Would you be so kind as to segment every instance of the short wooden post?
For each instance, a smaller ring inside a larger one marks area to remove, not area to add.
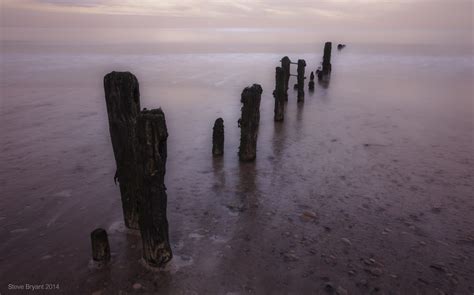
[[[167,263],[172,257],[172,253],[169,241],[169,237],[167,215],[167,197],[164,179],[166,171],[167,149],[167,139],[168,135],[164,112],[160,109],[155,109],[151,110],[143,110],[138,116],[137,120],[138,158],[137,175],[140,187],[139,209],[140,223],[140,230],[142,239],[143,257],[144,261],[150,266],[155,267],[160,267]]]
[[[275,99],[274,116],[274,121],[283,121],[284,119],[284,114],[285,92],[285,75],[284,71],[281,67],[277,67],[276,69],[276,73],[275,77],[276,83],[275,90],[273,91],[273,95]]]
[[[213,156],[220,156],[224,154],[224,122],[222,118],[217,118],[214,124],[213,131],[213,139],[212,152]]]
[[[135,173],[136,159],[136,120],[137,116],[140,111],[140,99],[139,84],[137,78],[132,74],[128,72],[111,72],[104,77],[104,82],[105,96],[108,114],[109,128],[116,165],[116,174],[114,179],[119,181],[124,219],[126,227],[133,229],[138,229],[137,188],[137,182]]]
[[[310,77],[310,81],[308,85],[309,90],[312,91],[313,91],[315,86],[315,82],[314,81],[315,77],[313,72],[311,72]]]
[[[305,70],[306,63],[305,60],[301,59],[299,61],[298,59],[297,76],[298,92],[298,96],[297,101],[300,102],[304,101],[304,97],[305,95],[304,90]]]
[[[92,255],[94,261],[103,263],[107,263],[110,259],[110,248],[108,240],[107,232],[103,229],[102,228],[98,228],[91,232]]]
[[[239,160],[246,162],[255,160],[256,156],[256,149],[258,130],[260,115],[259,106],[260,108],[261,95],[263,91],[261,86],[258,84],[253,84],[253,85],[244,89],[241,95],[241,100],[242,106],[241,110],[242,114],[239,120],[241,131],[239,154]]]

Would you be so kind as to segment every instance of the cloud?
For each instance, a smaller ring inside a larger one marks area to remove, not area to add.
[[[327,30],[334,29],[385,30],[389,32],[396,30],[428,30],[437,31],[462,30],[472,33],[472,0],[343,0],[182,0],[178,1],[172,0],[0,0],[3,10],[1,22],[3,26],[98,27],[200,27],[267,27],[292,28],[296,27]]]
[[[69,7],[94,7],[99,5],[103,5],[106,1],[92,0],[84,0],[80,1],[72,0],[35,0],[39,3],[54,5],[64,6]]]
[[[2,0],[14,5],[19,3],[32,9],[53,11],[82,12],[108,14],[145,15],[159,15],[168,14],[190,16],[196,15],[207,16],[225,16],[227,17],[247,15],[251,16],[260,15],[266,16],[273,15],[278,16],[287,15],[308,16],[311,11],[323,16],[330,16],[346,14],[359,11],[363,9],[373,12],[377,11],[381,7],[393,6],[393,3],[404,3],[415,0],[382,1],[372,0],[298,0],[294,1],[272,0],[182,0],[178,2],[170,0],[56,0]]]

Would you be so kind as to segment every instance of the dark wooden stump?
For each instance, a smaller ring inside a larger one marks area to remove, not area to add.
[[[259,106],[260,108],[261,95],[263,91],[261,85],[255,84],[244,89],[241,95],[241,101],[242,105],[241,112],[241,118],[239,119],[241,131],[239,154],[239,159],[244,162],[256,160],[256,149],[258,130],[260,115]]]
[[[275,90],[273,91],[273,95],[275,99],[274,116],[274,121],[283,121],[284,119],[284,114],[285,92],[285,75],[284,71],[281,67],[277,67],[276,70],[276,74],[275,78],[276,82]]]
[[[313,91],[315,86],[315,81],[314,83],[315,76],[313,72],[311,72],[310,77],[310,82],[308,83],[308,87],[310,91]]]
[[[282,58],[281,63],[281,67],[283,71],[284,77],[284,85],[285,101],[289,100],[288,99],[289,80],[290,78],[290,70],[291,60],[286,56]]]
[[[138,155],[137,176],[139,180],[140,188],[139,209],[141,238],[142,236],[143,258],[148,265],[154,267],[160,267],[167,263],[172,257],[172,253],[169,242],[168,224],[167,217],[167,199],[166,188],[164,182],[164,178],[166,171],[167,147],[167,138],[168,136],[164,112],[160,109],[144,110],[138,116],[137,121]]]
[[[297,75],[298,95],[297,101],[300,102],[304,101],[304,97],[305,95],[304,90],[305,70],[306,63],[305,60],[300,59],[299,61],[298,59]]]
[[[324,53],[322,67],[322,75],[325,76],[329,75],[330,74],[332,70],[331,59],[332,43],[330,42],[326,42],[324,48]]]
[[[222,118],[218,118],[215,122],[213,129],[213,141],[212,152],[213,156],[219,156],[223,155],[224,151],[224,122]]]
[[[107,263],[110,259],[110,248],[108,240],[107,232],[103,229],[102,228],[98,228],[91,232],[92,255],[94,261],[103,263]]]
[[[105,96],[108,114],[109,128],[115,159],[117,171],[114,179],[119,181],[125,225],[129,228],[134,229],[139,229],[138,219],[137,198],[137,181],[135,173],[136,159],[136,120],[137,116],[140,111],[140,98],[139,85],[138,81],[134,75],[128,72],[114,72],[107,74],[104,78],[104,82]]]

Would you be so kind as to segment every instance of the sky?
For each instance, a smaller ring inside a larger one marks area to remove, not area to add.
[[[194,37],[189,33],[183,33],[187,29],[206,29],[214,31],[205,38],[217,39],[226,34],[265,31],[271,35],[277,32],[286,32],[285,37],[291,38],[291,32],[307,31],[317,31],[322,35],[336,35],[349,40],[359,40],[366,41],[382,39],[395,42],[460,43],[473,44],[473,0],[281,0],[182,0],[176,1],[162,0],[1,0],[1,24],[3,40],[49,40],[55,39],[78,40],[109,38],[118,39],[124,35],[119,32],[135,30],[132,38],[147,38],[148,31],[167,28],[180,29],[175,35],[169,33],[159,37],[173,41]]]

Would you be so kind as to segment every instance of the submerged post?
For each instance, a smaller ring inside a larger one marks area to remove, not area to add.
[[[281,67],[283,71],[284,79],[284,87],[285,101],[289,100],[288,99],[289,80],[290,78],[290,70],[291,60],[286,56],[282,58],[281,63]]]
[[[137,182],[135,173],[136,161],[136,120],[137,116],[140,111],[140,99],[139,84],[137,78],[132,74],[128,72],[111,72],[104,77],[104,86],[108,117],[110,134],[116,163],[116,173],[114,179],[119,181],[120,191],[125,224],[127,228],[135,229],[139,228],[138,220],[137,197]]]
[[[318,72],[318,80],[322,80],[324,78],[322,77],[328,76],[331,72],[332,68],[331,63],[331,59],[332,43],[330,42],[326,42],[324,47],[324,51],[322,67],[322,71]]]
[[[305,70],[306,63],[305,60],[301,59],[299,61],[298,59],[297,75],[298,95],[297,101],[300,102],[304,101],[304,97],[305,95],[304,90]]]
[[[241,100],[242,106],[241,110],[242,114],[239,120],[239,125],[241,129],[240,145],[239,150],[239,159],[242,161],[253,161],[256,157],[256,149],[258,130],[260,115],[259,106],[260,108],[261,95],[263,91],[261,86],[258,84],[253,84],[253,85],[244,89],[241,95]]]
[[[140,185],[139,213],[143,252],[143,258],[146,263],[153,267],[160,267],[167,263],[172,257],[172,253],[169,242],[168,224],[167,217],[167,197],[164,179],[166,170],[167,150],[167,139],[168,135],[164,113],[161,109],[144,110],[138,115],[137,124],[138,154],[138,160],[137,175]]]
[[[215,122],[213,129],[213,141],[212,152],[213,156],[219,156],[223,155],[224,151],[224,122],[222,118],[218,118]]]
[[[273,90],[273,95],[275,99],[274,116],[274,121],[283,121],[284,119],[284,112],[285,90],[285,75],[284,71],[281,67],[277,67],[276,70],[276,84],[274,92]]]
[[[102,263],[106,263],[111,260],[110,259],[110,248],[108,240],[107,232],[103,229],[102,228],[98,228],[91,232],[92,255],[94,261]]]

